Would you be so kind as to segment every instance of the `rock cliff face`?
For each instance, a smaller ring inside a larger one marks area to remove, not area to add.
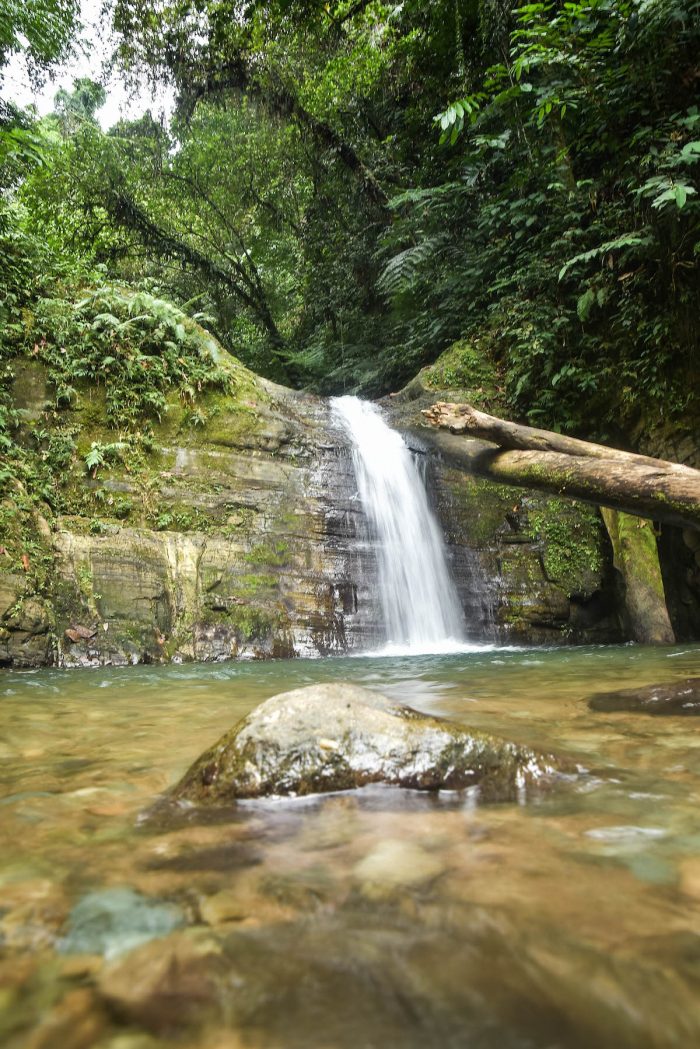
[[[20,665],[55,663],[64,666],[326,654],[370,645],[378,637],[375,606],[368,592],[370,551],[355,542],[357,507],[351,502],[355,487],[350,460],[334,437],[326,403],[251,377],[244,399],[205,398],[200,425],[188,425],[183,408],[175,402],[154,435],[154,446],[145,461],[132,466],[129,461],[89,472],[78,456],[66,481],[68,509],[43,529],[43,553],[53,561],[40,597],[29,596],[29,581],[16,572],[0,576],[0,661]],[[72,414],[83,427],[82,445],[89,448],[96,437],[105,440],[97,405],[85,394]],[[34,372],[32,385],[22,375],[23,410],[27,419],[41,412],[42,377]]]
[[[196,416],[175,397],[143,448],[109,457],[108,449],[121,448],[119,435],[108,429],[100,390],[81,390],[70,408],[57,413],[51,403],[47,374],[33,362],[18,370],[14,389],[22,438],[29,448],[39,428],[58,439],[69,433],[76,449],[65,472],[61,507],[41,513],[20,494],[1,508],[3,527],[14,538],[0,564],[0,665],[88,665],[326,655],[371,647],[381,641],[373,553],[365,538],[349,452],[323,400],[281,388],[242,371],[236,394],[205,394]],[[608,552],[594,511],[491,485],[426,458],[426,474],[443,527],[473,640],[618,640]],[[394,408],[397,427],[412,428],[418,402],[402,413]],[[96,447],[105,451],[102,464],[89,467],[89,452]]]

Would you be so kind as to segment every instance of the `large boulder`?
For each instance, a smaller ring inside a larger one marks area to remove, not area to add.
[[[172,793],[175,798],[198,802],[216,802],[273,795],[297,795],[350,789],[377,782],[424,790],[461,789],[477,785],[484,800],[515,800],[560,769],[555,758],[481,733],[468,732],[443,719],[422,714],[363,687],[336,683],[311,686],[276,695],[254,710],[196,761]]]
[[[51,615],[43,600],[28,593],[27,580],[16,573],[0,571],[0,666],[28,667],[45,664],[50,661],[53,649],[51,634]]]
[[[692,677],[673,682],[613,691],[596,693],[589,701],[589,708],[594,711],[607,712],[627,712],[644,713],[657,716],[671,715],[690,716],[700,716],[700,677]]]

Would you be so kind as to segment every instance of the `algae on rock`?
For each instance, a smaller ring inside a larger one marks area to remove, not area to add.
[[[635,641],[649,644],[660,643],[672,644],[675,639],[667,608],[653,522],[603,507],[602,514],[614,550],[614,565],[620,575],[624,597],[624,608],[629,632]]]

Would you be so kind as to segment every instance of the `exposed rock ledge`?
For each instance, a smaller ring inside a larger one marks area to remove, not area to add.
[[[456,789],[478,786],[480,800],[497,801],[518,800],[562,770],[556,758],[483,734],[464,730],[442,718],[428,716],[364,688],[345,684],[319,684],[276,695],[254,710],[196,761],[172,792],[173,798],[202,803],[278,795],[298,795],[350,789],[378,782],[421,790]]]

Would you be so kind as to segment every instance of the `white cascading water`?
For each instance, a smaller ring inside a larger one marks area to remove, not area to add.
[[[441,530],[430,508],[424,483],[410,451],[400,434],[388,426],[375,406],[351,395],[331,399],[334,414],[350,438],[358,493],[377,547],[378,586],[388,642],[387,651],[434,652],[459,650],[464,644],[464,620],[457,593],[448,568]]]

